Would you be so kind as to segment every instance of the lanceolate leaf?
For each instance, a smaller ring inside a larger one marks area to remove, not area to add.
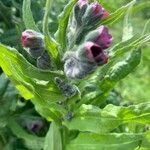
[[[123,32],[122,41],[126,41],[132,38],[133,36],[133,29],[132,25],[131,16],[133,8],[133,5],[131,5],[127,11],[127,12],[124,18],[124,23]]]
[[[30,7],[31,3],[31,0],[24,0],[23,2],[23,6],[22,10],[23,14],[23,20],[25,25],[27,29],[31,29],[37,31],[39,31],[36,25],[33,17],[32,14]]]
[[[135,49],[128,57],[127,59],[126,57],[126,60],[118,62],[112,67],[110,73],[108,73],[108,74],[110,78],[110,80],[118,82],[116,81],[118,81],[122,79],[126,76],[140,63],[141,57],[141,49]]]
[[[73,117],[70,121],[65,121],[62,123],[70,129],[70,130],[89,131],[95,133],[107,133],[113,130],[119,126],[120,125],[126,123],[131,123],[146,124],[150,124],[150,103],[142,103],[144,104],[135,105],[127,107],[117,106],[112,105],[108,105],[102,110],[99,108],[95,106],[89,105],[82,105],[78,111],[76,112],[75,113]]]
[[[63,11],[59,16],[58,18],[59,22],[59,26],[57,31],[56,34],[57,42],[61,44],[60,45],[63,51],[64,51],[64,49],[66,46],[66,31],[68,24],[69,19],[72,9],[77,1],[78,0],[71,0],[66,6]]]
[[[53,122],[52,122],[50,126],[49,130],[46,136],[44,146],[44,150],[62,150],[62,143],[60,130],[58,126]]]
[[[115,133],[103,134],[98,134],[84,133],[80,133],[78,137],[70,142],[67,146],[66,150],[111,150],[134,150],[134,149],[139,147],[141,143],[141,142],[145,137],[145,135],[143,134],[134,134],[130,133],[127,134],[123,133],[119,134]]]

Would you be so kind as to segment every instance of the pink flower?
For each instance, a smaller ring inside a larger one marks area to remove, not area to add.
[[[100,26],[99,28],[91,32],[86,36],[86,40],[84,41],[90,41],[95,43],[101,47],[102,49],[106,49],[110,47],[112,43],[113,38],[112,37],[112,36],[109,32],[108,28],[104,26]]]
[[[99,33],[97,37],[95,38],[94,42],[99,45],[102,49],[106,49],[109,48],[112,43],[112,39],[113,40],[111,33],[110,35],[109,32],[108,28],[104,26],[100,26],[98,29],[98,33]]]
[[[85,53],[86,57],[91,61],[95,62],[99,64],[103,64],[107,63],[108,59],[108,57],[105,51],[98,45],[92,42],[86,42],[84,45]]]

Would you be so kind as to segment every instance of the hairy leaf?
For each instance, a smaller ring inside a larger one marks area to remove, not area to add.
[[[58,18],[59,22],[59,26],[57,31],[56,34],[57,42],[61,44],[60,45],[63,51],[64,51],[64,49],[66,46],[66,30],[67,28],[70,15],[71,12],[74,6],[77,1],[78,0],[71,0],[66,6],[63,11],[59,16]]]
[[[39,31],[35,23],[34,19],[32,15],[32,12],[30,8],[31,2],[31,0],[24,0],[23,3],[22,11],[23,13],[23,20],[26,27],[26,29],[31,29],[37,31]]]

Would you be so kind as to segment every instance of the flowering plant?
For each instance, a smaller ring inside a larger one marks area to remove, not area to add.
[[[107,99],[110,92],[117,83],[135,69],[140,62],[142,45],[150,40],[150,34],[144,34],[139,37],[127,34],[130,30],[130,26],[125,26],[126,30],[123,36],[123,40],[116,44],[112,45],[115,40],[110,30],[110,25],[118,20],[128,11],[134,9],[135,0],[120,8],[113,13],[109,13],[100,3],[86,0],[71,0],[66,6],[58,18],[59,23],[57,32],[53,35],[49,34],[48,21],[48,15],[51,9],[51,0],[47,0],[45,13],[43,21],[43,27],[42,31],[39,30],[34,21],[30,8],[30,0],[23,0],[23,18],[26,29],[22,32],[21,39],[22,45],[36,63],[35,65],[31,64],[27,59],[14,48],[0,44],[0,65],[22,96],[27,100],[31,100],[39,114],[51,122],[49,130],[39,149],[50,150],[48,149],[57,150],[97,150],[110,149],[114,150],[121,149],[131,150],[136,149],[148,148],[150,144],[150,132],[133,132],[129,125],[134,124],[135,128],[140,124],[145,125],[150,123],[150,103],[143,103],[126,107],[119,104],[117,106],[111,102],[107,106]]]

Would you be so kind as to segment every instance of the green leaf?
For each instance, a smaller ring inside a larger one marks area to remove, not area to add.
[[[59,24],[58,29],[56,33],[56,37],[57,41],[60,45],[63,51],[65,51],[66,45],[66,32],[67,28],[70,15],[72,10],[74,6],[77,1],[78,0],[71,0],[66,6],[63,11],[59,16],[58,18]]]
[[[34,20],[30,6],[31,4],[31,0],[24,0],[23,3],[22,11],[23,13],[23,20],[26,27],[26,29],[31,29],[36,31],[40,31],[39,30],[36,25]]]
[[[89,105],[82,105],[78,111],[76,111],[73,117],[70,121],[65,120],[63,123],[69,130],[90,131],[88,132],[99,133],[106,133],[111,131],[118,127],[119,125],[127,123],[147,124],[150,124],[150,103],[142,103],[142,104],[125,107],[120,106],[108,105],[102,110],[99,108],[95,106]]]
[[[128,9],[126,14],[124,18],[124,23],[123,32],[122,41],[126,41],[132,38],[133,36],[133,28],[131,22],[132,24],[131,20],[131,16],[133,7],[133,3]]]
[[[116,63],[111,69],[110,73],[108,73],[108,75],[110,79],[111,80],[116,82],[122,79],[126,76],[132,71],[133,71],[133,68],[134,70],[136,66],[140,63],[141,57],[141,51],[140,49],[136,49],[134,50],[133,50],[131,54],[124,60]]]
[[[17,99],[18,101],[18,93],[15,88],[10,81],[3,72],[0,76],[0,127],[4,127],[7,124],[8,118],[12,112],[13,111],[15,110]]]
[[[140,145],[142,139],[143,140],[144,138],[144,134],[136,134],[132,133],[128,134],[124,133],[119,134],[119,133],[100,134],[84,133],[80,133],[78,137],[70,142],[67,146],[66,150],[111,150],[133,150]]]
[[[32,101],[40,111],[39,113],[43,114],[43,110],[48,110],[44,113],[44,117],[48,118],[52,117],[52,121],[53,120],[58,118],[62,112],[58,107],[56,111],[56,105],[54,110],[53,105],[53,103],[55,103],[58,101],[62,100],[62,101],[66,99],[65,97],[58,88],[54,81],[54,77],[58,77],[62,74],[49,71],[43,71],[33,66],[28,62],[27,63],[26,59],[13,48],[7,47],[1,44],[0,45],[0,49],[1,53],[0,58],[0,65],[4,71],[12,81],[21,94],[25,99],[32,99]]]
[[[44,146],[44,150],[62,150],[62,141],[61,136],[60,129],[53,121],[50,126],[49,130],[46,136]]]
[[[11,119],[10,118],[8,125],[9,129],[10,128],[14,135],[15,135],[19,138],[24,140],[26,146],[31,150],[39,150],[43,149],[44,143],[44,138],[35,136],[35,135],[28,134],[15,120]]]

